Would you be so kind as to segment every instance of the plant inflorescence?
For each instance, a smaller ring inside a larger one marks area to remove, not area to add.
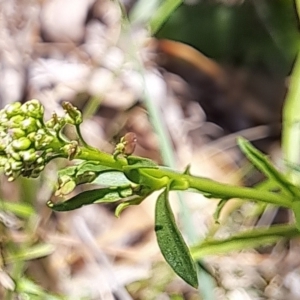
[[[45,167],[52,159],[60,157],[70,160],[76,159],[77,163],[59,171],[55,195],[60,196],[65,196],[71,193],[77,185],[93,183],[101,183],[101,188],[85,191],[67,200],[55,203],[51,201],[47,202],[48,207],[55,211],[68,211],[87,205],[98,203],[114,202],[118,203],[115,214],[119,216],[124,209],[132,205],[138,205],[155,191],[162,190],[156,202],[155,217],[155,230],[158,243],[162,253],[166,260],[176,273],[188,283],[194,287],[198,286],[197,270],[195,262],[204,255],[256,246],[275,241],[283,237],[293,237],[299,235],[300,223],[300,193],[299,188],[289,181],[285,175],[277,170],[265,155],[256,149],[246,140],[239,138],[238,143],[240,148],[252,164],[266,176],[265,185],[251,188],[222,184],[207,178],[191,175],[189,166],[182,173],[159,165],[149,159],[132,155],[135,147],[136,137],[134,133],[127,133],[116,146],[113,154],[106,153],[90,146],[84,141],[80,131],[82,120],[81,112],[69,103],[63,103],[65,113],[62,117],[54,113],[48,121],[44,121],[44,109],[38,100],[32,100],[22,104],[18,102],[8,105],[0,111],[0,165],[10,182],[21,176],[32,178],[38,177]],[[189,248],[185,242],[177,226],[169,201],[169,195],[171,191],[191,191],[201,193],[210,198],[219,199],[219,204],[214,216],[217,221],[224,205],[232,198],[237,198],[265,203],[292,209],[295,215],[296,223],[292,225],[279,225],[268,228],[261,228],[241,233],[223,240],[214,240],[208,239]],[[67,124],[75,127],[77,134],[77,140],[70,140],[63,133],[64,128]]]

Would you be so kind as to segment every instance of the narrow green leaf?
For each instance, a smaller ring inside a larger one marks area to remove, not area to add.
[[[94,184],[98,184],[104,186],[119,186],[129,184],[131,183],[122,172],[112,171],[107,171],[100,174],[99,175],[93,182]]]
[[[150,169],[156,169],[159,167],[152,160],[135,156],[128,156],[127,159],[128,165],[123,167],[123,170],[126,177],[131,181],[137,184],[143,184],[143,177],[140,173],[140,170],[145,169],[143,168]]]
[[[17,283],[17,291],[20,293],[27,293],[42,296],[40,295],[44,295],[42,287],[38,285],[29,279],[27,278],[20,278]]]
[[[81,175],[87,172],[91,172],[100,173],[104,171],[113,170],[109,167],[101,165],[101,162],[95,161],[86,161],[77,166],[77,175]]]
[[[228,199],[224,199],[220,200],[215,211],[213,215],[213,217],[216,223],[219,223],[219,219],[221,212],[225,205],[228,201]]]
[[[113,187],[91,190],[83,192],[64,202],[54,203],[50,200],[47,202],[47,206],[53,210],[58,211],[67,211],[74,210],[86,205],[97,203],[108,203],[115,202],[121,199],[121,198],[125,198],[133,195],[132,188],[128,185],[118,187]]]
[[[118,217],[119,217],[122,212],[127,208],[130,206],[134,205],[138,205],[145,199],[145,195],[144,197],[138,197],[138,196],[134,198],[123,202],[118,205],[115,211],[115,216]]]
[[[127,160],[129,166],[133,166],[135,168],[145,167],[150,168],[158,168],[158,166],[155,162],[150,159],[144,158],[137,156],[129,156],[128,155]]]
[[[295,165],[299,164],[300,138],[299,124],[300,120],[300,103],[299,99],[300,91],[300,53],[298,46],[298,52],[289,81],[288,92],[285,99],[283,110],[282,135],[282,149],[284,161],[288,162]],[[289,168],[288,173],[289,178],[295,183],[299,184],[300,180],[299,173]],[[295,1],[298,12],[299,13],[300,4],[299,0]]]
[[[191,252],[194,259],[199,259],[208,255],[215,255],[219,254],[226,253],[233,251],[243,250],[249,248],[255,248],[261,246],[269,245],[274,243],[283,238],[292,238],[300,235],[300,233],[297,228],[293,225],[277,225],[267,228],[262,228],[254,229],[244,232],[237,234],[236,235],[226,239],[208,239],[199,244],[192,247]]]
[[[73,166],[67,167],[59,171],[58,176],[58,185],[57,190],[55,194],[60,196],[69,194],[79,185],[93,182],[97,181],[97,176],[99,181],[99,176],[107,172],[112,172],[116,175],[116,171],[114,169],[101,165],[100,162],[89,161],[85,161],[80,164]],[[124,183],[118,183],[114,185],[120,185]],[[111,185],[110,183],[106,185]],[[127,182],[128,184],[128,179]]]
[[[35,212],[33,207],[25,203],[11,202],[0,200],[0,210],[8,211],[14,214],[19,217],[27,219],[35,213]]]
[[[251,145],[248,141],[240,137],[238,140],[238,145],[242,151],[253,165],[262,172],[270,179],[275,181],[278,185],[282,191],[291,196],[300,195],[299,189],[295,186],[286,178],[284,174],[280,173],[269,160],[266,155],[262,153],[257,149]]]
[[[165,0],[153,15],[151,20],[150,21],[151,34],[155,34],[169,18],[172,13],[183,3],[183,0]]]
[[[193,287],[197,288],[198,284],[197,274],[195,264],[191,256],[188,248],[181,234],[176,225],[174,216],[169,203],[168,196],[169,190],[167,187],[162,194],[158,198],[156,203],[155,216],[155,228],[158,244],[163,255],[166,260],[173,270],[185,281]]]
[[[52,295],[47,291],[43,290],[40,285],[37,284],[31,280],[26,277],[22,277],[17,280],[17,284],[16,291],[19,293],[26,294],[27,298],[32,300],[36,299],[51,300],[61,300],[66,299],[65,297],[61,296]]]
[[[75,175],[77,171],[78,165],[74,165],[76,166],[69,166],[59,170],[58,173],[58,177],[65,176],[75,176]]]
[[[39,258],[44,257],[53,253],[55,249],[55,246],[48,244],[43,243],[43,244],[34,245],[34,246],[24,249],[21,250],[16,253],[10,253],[5,257],[5,261],[8,263],[19,261],[25,261]]]
[[[293,212],[295,217],[296,225],[296,226],[300,232],[300,201],[298,200],[297,200],[293,202],[292,207]]]

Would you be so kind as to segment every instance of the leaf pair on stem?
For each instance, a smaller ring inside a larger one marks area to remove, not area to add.
[[[59,170],[56,196],[64,196],[70,194],[78,185],[87,184],[100,185],[99,189],[87,190],[65,201],[55,203],[51,201],[47,202],[48,207],[55,211],[70,211],[89,204],[119,202],[115,213],[118,217],[124,209],[132,205],[138,205],[151,194],[155,191],[162,190],[156,202],[155,217],[155,228],[158,244],[165,259],[175,272],[189,284],[194,287],[198,287],[197,271],[194,261],[208,254],[216,254],[274,242],[283,237],[291,238],[299,235],[300,225],[300,193],[299,188],[289,181],[286,176],[278,171],[268,159],[248,142],[240,137],[238,141],[239,146],[251,163],[266,176],[264,188],[257,187],[249,188],[224,184],[202,177],[195,176],[190,173],[188,168],[183,173],[155,164],[152,160],[131,155],[135,148],[136,138],[133,133],[126,134],[117,145],[114,154],[105,153],[88,145],[84,140],[80,131],[81,113],[69,103],[64,104],[65,115],[59,118],[55,113],[50,120],[45,122],[43,118],[44,109],[37,100],[32,100],[22,105],[18,102],[7,106],[0,112],[0,164],[9,180],[15,180],[18,176],[37,177],[49,161],[58,157],[79,161],[76,165]],[[210,198],[221,199],[214,215],[216,223],[225,204],[232,198],[255,201],[292,209],[294,213],[296,221],[295,225],[285,225],[254,229],[223,240],[207,239],[189,249],[184,240],[176,224],[174,216],[169,203],[169,195],[170,191],[188,191],[199,192]],[[70,140],[62,134],[65,124],[74,125],[78,136],[78,141]]]

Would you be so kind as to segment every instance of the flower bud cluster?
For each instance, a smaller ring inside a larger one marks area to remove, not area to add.
[[[80,169],[81,166],[73,166],[63,170],[63,172],[59,173],[59,174],[56,191],[55,194],[57,196],[61,196],[66,195],[70,193],[74,190],[76,186],[85,183],[89,183],[96,179],[98,175],[98,173],[97,172],[89,171],[82,172]]]
[[[44,109],[38,100],[35,99],[22,104],[18,102],[8,105],[0,111],[0,165],[4,170],[5,174],[11,182],[20,175],[27,177],[31,177],[36,178],[52,158],[60,156],[60,149],[69,144],[67,140],[62,139],[60,135],[60,131],[66,123],[75,123],[70,118],[69,114],[65,117],[59,118],[55,113],[48,122],[44,123],[43,119],[44,115]],[[80,119],[79,113],[76,116],[76,123]]]

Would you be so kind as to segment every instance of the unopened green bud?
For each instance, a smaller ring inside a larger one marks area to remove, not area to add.
[[[44,165],[41,165],[39,166],[34,169],[34,173],[37,173],[35,172],[39,173],[43,171],[45,167]]]
[[[55,130],[56,132],[62,129],[62,126],[65,124],[61,124],[61,121],[62,119],[58,117],[56,113],[53,113],[51,119],[47,121],[45,125],[46,125],[47,128]]]
[[[27,116],[39,119],[43,118],[44,110],[43,106],[41,104],[38,100],[34,99],[31,100],[23,104],[21,108],[22,110]]]
[[[34,170],[30,173],[31,174],[26,177],[37,178],[38,178],[42,170],[35,170],[37,169]]]
[[[32,118],[33,117],[29,117],[25,119],[20,123],[20,128],[23,130],[27,131],[28,133],[37,131],[38,129],[38,125],[36,119]]]
[[[0,157],[0,167],[4,167],[7,161],[7,157],[2,155]]]
[[[0,151],[4,151],[6,148],[6,144],[7,146],[5,139],[1,138],[0,141]]]
[[[15,180],[21,173],[21,171],[19,170],[15,170],[17,171],[11,172],[11,174],[6,174],[8,177],[8,181],[11,182]]]
[[[9,143],[7,143],[7,145],[4,151],[5,151],[5,152],[8,156],[12,154],[11,153],[15,152],[15,149],[13,147],[11,142]]]
[[[35,151],[35,150],[31,148],[26,151],[22,151],[21,155],[23,159],[23,161],[28,163],[36,161],[36,160],[38,157],[38,156]]]
[[[8,130],[9,135],[14,139],[20,138],[25,136],[25,132],[22,129],[18,128],[12,128]]]
[[[7,128],[3,126],[0,126],[0,137],[5,137],[7,135],[6,130]]]
[[[43,136],[47,134],[47,131],[43,128],[41,128],[37,130],[36,134],[42,137]]]
[[[82,115],[80,111],[70,103],[68,102],[64,102],[63,105],[63,107],[66,112],[65,119],[67,123],[77,125],[81,124],[83,120],[82,119]]]
[[[35,140],[36,132],[32,132],[28,134],[27,133],[27,137],[31,142],[35,142]]]
[[[13,171],[17,171],[22,169],[23,163],[19,161],[15,161],[11,163],[11,170]]]
[[[2,127],[6,127],[7,129],[7,125],[9,120],[6,114],[4,113],[2,114],[0,114],[0,123],[4,126]]]
[[[86,172],[85,172],[77,177],[77,184],[88,183],[89,183],[95,180],[98,176],[99,175],[95,172],[90,171]]]
[[[16,140],[13,140],[12,145],[12,147],[16,150],[26,150],[31,146],[31,142],[28,138],[24,137],[22,137]]]
[[[78,142],[76,141],[72,141],[71,143],[67,144],[60,149],[67,155],[70,160],[74,159],[77,154],[79,154],[80,150],[80,148],[78,146]]]
[[[8,121],[7,124],[8,128],[16,128],[20,127],[21,122],[25,120],[25,117],[21,115],[14,115],[16,116],[12,116]]]
[[[43,136],[37,135],[36,138],[35,144],[34,144],[36,149],[43,149],[45,148],[53,141],[54,137],[47,135]]]
[[[44,160],[42,157],[38,157],[36,161],[38,165],[44,164],[45,161]]]
[[[4,110],[8,117],[13,117],[11,116],[19,115],[21,112],[20,107],[21,109],[21,103],[19,102],[14,102],[16,103],[8,104],[4,109]]]
[[[4,170],[6,174],[11,174],[9,173],[11,170],[11,163],[15,161],[14,160],[8,159],[7,159],[4,166]]]
[[[46,150],[45,148],[45,153],[48,154],[52,152],[53,152],[53,148],[47,148]]]
[[[66,195],[73,191],[74,190],[76,186],[76,182],[69,176],[68,175],[64,175],[64,176],[59,177],[58,182],[58,186],[56,190],[55,195],[58,196]]]
[[[14,151],[10,153],[11,157],[15,160],[17,161],[21,161],[21,156],[18,152],[14,152]]]

